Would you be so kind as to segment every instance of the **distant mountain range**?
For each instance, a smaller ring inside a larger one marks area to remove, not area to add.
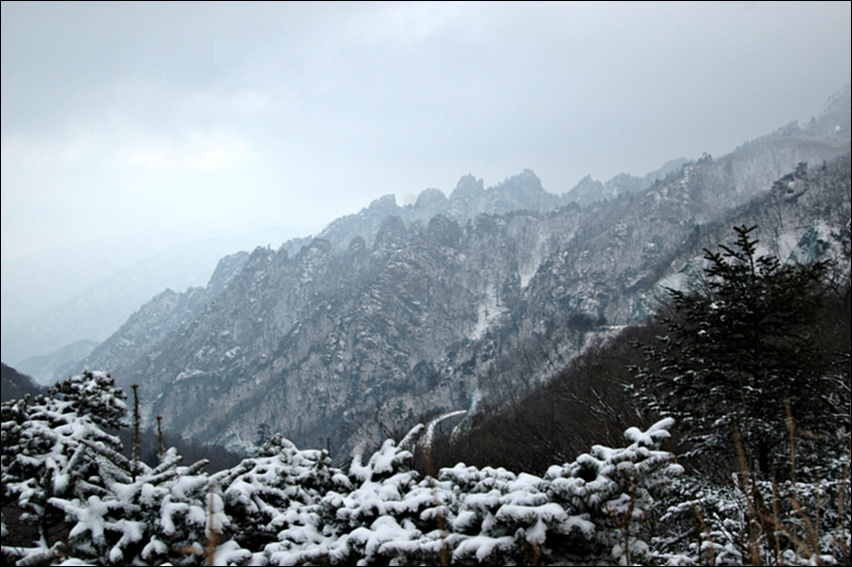
[[[38,386],[30,377],[19,372],[15,369],[8,366],[5,363],[0,366],[0,383],[2,383],[2,388],[0,388],[0,400],[5,401],[13,399],[19,399],[27,395],[36,395],[40,393],[44,393],[44,389]]]
[[[330,445],[336,455],[373,441],[400,424],[467,407],[479,397],[512,395],[541,382],[607,330],[651,314],[661,286],[686,281],[700,251],[727,239],[733,223],[759,224],[761,244],[788,257],[831,252],[850,230],[850,94],[848,88],[832,99],[824,112],[804,126],[792,124],[717,158],[706,155],[695,161],[677,160],[645,178],[621,176],[602,184],[587,179],[563,196],[549,194],[529,169],[489,189],[472,176],[464,176],[449,197],[434,189],[424,190],[413,205],[399,206],[392,196],[383,197],[356,214],[336,220],[315,238],[289,241],[276,250],[268,247],[223,258],[206,287],[158,294],[82,361],[59,374],[90,368],[110,371],[121,385],[138,384],[146,426],[159,414],[168,430],[203,441],[249,449],[270,431],[280,431],[299,445]]]
[[[276,228],[260,231],[255,230],[244,236],[202,240],[176,245],[160,246],[143,243],[130,247],[114,242],[98,242],[60,250],[46,251],[3,262],[2,317],[2,349],[4,360],[44,383],[50,383],[58,370],[69,363],[78,361],[118,329],[125,320],[153,296],[166,289],[185,290],[189,287],[204,287],[220,257],[263,242],[279,242],[287,233],[286,229]]]

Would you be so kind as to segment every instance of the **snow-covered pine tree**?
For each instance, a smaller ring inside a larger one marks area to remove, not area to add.
[[[112,387],[112,380],[102,372],[72,377],[54,387],[49,395],[10,401],[2,403],[2,472],[3,508],[16,517],[3,517],[4,545],[17,545],[21,553],[26,555],[39,554],[47,560],[56,552],[55,544],[67,534],[64,511],[55,505],[55,499],[77,499],[83,501],[104,495],[105,487],[99,470],[87,449],[86,442],[111,451],[120,451],[120,440],[102,430],[99,424],[114,426],[120,424],[126,411],[121,390]]]
[[[141,462],[136,463],[105,445],[84,440],[82,444],[87,448],[91,459],[97,466],[104,488],[96,494],[68,498],[54,497],[49,500],[54,507],[62,510],[73,524],[68,537],[69,553],[78,559],[103,565],[158,564],[190,565],[203,563],[205,556],[215,551],[208,548],[229,525],[220,497],[210,489],[208,477],[200,471],[208,463],[203,460],[187,467],[179,466],[182,459],[172,447],[162,454],[156,467],[151,467]]]
[[[772,469],[782,475],[780,465],[785,463],[789,442],[785,399],[798,426],[817,432],[833,431],[837,424],[827,422],[826,388],[830,383],[823,378],[828,364],[825,356],[817,349],[811,329],[823,300],[821,281],[827,266],[823,263],[782,265],[777,256],[757,255],[756,227],[734,226],[737,238],[732,248],[721,244],[722,252],[705,251],[705,282],[690,293],[671,289],[670,312],[659,316],[669,329],[661,344],[642,345],[649,364],[637,370],[638,388],[649,409],[676,419],[694,454],[707,454],[729,458],[729,470],[736,470],[734,428],[744,448],[751,469],[768,475]]]
[[[320,501],[320,512],[325,522],[325,532],[336,537],[328,544],[326,560],[335,563],[346,563],[358,561],[362,564],[384,563],[395,558],[394,564],[399,564],[398,554],[402,548],[409,549],[413,541],[419,540],[422,534],[412,520],[405,497],[417,483],[417,472],[413,470],[413,451],[417,438],[423,433],[424,425],[417,425],[398,443],[390,439],[386,440],[364,465],[360,454],[356,454],[351,463],[348,476],[352,489],[344,494],[332,490]]]
[[[323,543],[322,522],[318,512],[318,502],[330,491],[346,492],[351,489],[349,478],[333,466],[327,452],[318,450],[301,450],[277,433],[265,443],[260,456],[244,460],[234,468],[213,475],[210,481],[221,488],[226,513],[232,527],[232,540],[242,548],[252,550],[257,554],[270,554],[279,562],[284,558],[296,555],[306,546],[318,547]]]
[[[100,371],[87,371],[82,374],[71,376],[67,379],[57,383],[49,389],[49,396],[56,399],[68,401],[72,403],[78,415],[89,415],[94,423],[103,428],[118,429],[127,426],[128,409],[125,401],[127,397],[124,391],[115,386],[115,381],[108,373]]]
[[[448,543],[453,548],[452,559],[454,564],[502,564],[506,565],[545,562],[549,560],[551,550],[550,546],[564,528],[566,533],[575,527],[564,507],[551,501],[547,493],[548,482],[536,476],[524,473],[516,474],[501,468],[486,467],[481,470],[458,463],[455,467],[441,470],[438,478],[452,487],[456,504],[452,510]]]
[[[651,535],[648,525],[653,516],[659,516],[665,511],[660,509],[660,498],[683,472],[671,453],[660,449],[662,442],[669,437],[673,419],[665,418],[644,431],[631,426],[624,435],[632,443],[626,447],[614,449],[597,445],[588,453],[579,456],[573,463],[551,467],[544,476],[549,482],[548,493],[551,501],[560,503],[571,512],[570,520],[561,532],[569,537],[560,544],[556,561],[575,563],[614,561],[618,564],[646,563],[654,559],[655,553],[648,545]],[[577,530],[566,530],[566,526],[576,526]]]
[[[705,249],[705,281],[692,292],[671,291],[672,303],[663,319],[669,330],[660,343],[643,345],[648,363],[637,371],[639,396],[659,413],[676,417],[693,456],[699,456],[700,474],[686,475],[674,485],[665,520],[666,531],[657,534],[653,544],[662,559],[675,563],[721,564],[848,563],[850,542],[849,481],[849,412],[837,412],[837,400],[849,396],[843,379],[832,380],[828,356],[819,349],[817,320],[823,300],[825,263],[783,265],[775,256],[759,256],[753,227],[738,226],[736,243],[716,254]]]

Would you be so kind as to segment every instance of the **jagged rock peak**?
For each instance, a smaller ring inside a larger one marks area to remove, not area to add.
[[[599,181],[592,178],[588,173],[585,177],[583,177],[571,191],[578,191],[580,192],[590,190],[603,190],[603,184]],[[622,173],[620,175],[622,179],[629,177],[629,174]]]
[[[377,249],[385,247],[394,247],[401,244],[405,241],[407,235],[407,231],[404,221],[397,215],[392,215],[382,220],[381,224],[376,235],[374,245]]]
[[[391,194],[387,194],[371,202],[368,208],[374,211],[379,211],[396,212],[398,208],[395,195]]]
[[[434,188],[427,188],[420,193],[414,205],[414,209],[427,209],[445,207],[448,200],[442,191]]]
[[[451,194],[450,199],[455,199],[478,195],[484,191],[483,179],[477,179],[471,174],[461,177],[456,188]]]
[[[255,266],[272,261],[276,253],[269,247],[257,246],[251,253],[246,262],[246,267]]]
[[[544,192],[540,179],[531,169],[525,169],[519,174],[508,178],[496,186],[495,189],[510,188],[527,192]]]
[[[249,252],[242,251],[221,258],[209,280],[208,285],[217,295],[223,289],[234,279],[243,267],[249,258]]]

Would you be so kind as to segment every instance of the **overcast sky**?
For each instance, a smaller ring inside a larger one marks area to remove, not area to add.
[[[429,186],[450,193],[462,175],[472,173],[490,187],[528,167],[538,174],[547,190],[562,194],[588,173],[602,182],[621,172],[645,174],[672,158],[727,154],[742,142],[767,133],[793,119],[806,120],[821,111],[826,98],[850,81],[850,3],[613,3],[208,3],[24,3],[2,2],[2,254],[4,261],[45,247],[59,247],[97,238],[183,238],[280,225],[307,232],[391,192],[401,204]]]

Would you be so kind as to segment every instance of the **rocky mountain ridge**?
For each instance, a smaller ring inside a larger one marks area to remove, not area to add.
[[[725,240],[733,219],[753,219],[766,227],[761,236],[771,243],[797,242],[819,222],[841,233],[849,218],[849,136],[841,116],[821,117],[812,123],[842,125],[819,138],[809,130],[769,136],[715,160],[709,156],[684,164],[643,191],[625,191],[608,200],[581,205],[559,203],[529,170],[489,190],[471,176],[464,177],[448,199],[435,190],[424,191],[413,206],[399,207],[392,197],[380,199],[358,214],[338,220],[306,245],[255,249],[215,292],[197,291],[160,297],[142,310],[86,361],[86,366],[109,369],[121,385],[139,384],[146,424],[161,414],[168,429],[209,442],[248,447],[259,441],[264,431],[280,431],[299,444],[328,444],[339,454],[399,424],[468,406],[475,395],[507,395],[543,380],[590,341],[605,334],[605,323],[622,324],[641,313],[635,306],[647,301],[656,284],[685,267],[701,242]]]
[[[166,289],[183,291],[190,287],[205,287],[219,260],[225,255],[266,242],[280,242],[287,228],[250,229],[246,235],[200,239],[179,244],[160,243],[154,235],[147,244],[143,236],[130,244],[124,239],[97,241],[65,249],[50,250],[3,262],[2,319],[2,348],[4,360],[32,376],[41,383],[50,384],[57,373],[65,380],[69,375],[63,373],[69,362],[76,363],[89,354],[95,346],[109,338],[142,305]]]

